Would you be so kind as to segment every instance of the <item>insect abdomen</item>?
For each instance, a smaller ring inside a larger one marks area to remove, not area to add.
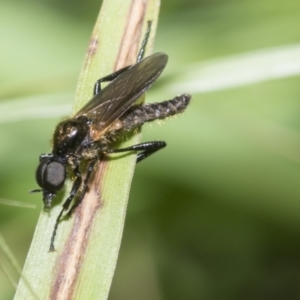
[[[123,116],[121,119],[123,125],[122,129],[131,130],[137,127],[142,125],[146,122],[150,122],[156,120],[161,119],[181,113],[185,110],[189,103],[191,98],[190,94],[182,94],[170,100],[165,101],[158,103],[153,103],[144,105],[136,106],[134,107],[125,114]]]

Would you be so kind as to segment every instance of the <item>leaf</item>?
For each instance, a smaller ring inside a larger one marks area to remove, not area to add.
[[[75,211],[72,218],[65,219],[59,224],[58,233],[56,237],[56,252],[48,252],[50,240],[57,215],[61,209],[60,205],[54,206],[50,213],[42,211],[25,265],[23,275],[29,282],[32,290],[42,299],[106,299],[108,295],[115,268],[120,245],[125,218],[127,202],[136,159],[133,154],[128,156],[99,163],[85,198],[82,203]],[[93,86],[96,80],[124,66],[134,63],[146,28],[147,20],[153,20],[149,43],[151,47],[156,26],[159,5],[159,1],[123,1],[109,0],[103,2],[101,10],[95,25],[79,79],[74,108],[74,113],[91,98]],[[14,299],[31,299],[32,295],[25,282],[21,279]],[[139,142],[139,134],[122,145],[124,146]]]

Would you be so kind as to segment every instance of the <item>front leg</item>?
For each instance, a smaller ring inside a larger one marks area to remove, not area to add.
[[[82,201],[88,189],[88,184],[91,176],[94,169],[95,163],[96,163],[98,159],[93,159],[89,164],[86,172],[86,176],[83,182],[82,188],[80,194],[77,199],[68,212],[68,216],[70,216],[75,209]]]
[[[73,183],[73,185],[69,196],[63,204],[62,208],[63,207],[56,220],[53,231],[50,244],[50,251],[54,251],[55,250],[54,246],[54,242],[58,226],[61,218],[63,214],[63,212],[68,210],[71,203],[78,191],[81,185],[82,179],[81,174],[79,169],[79,165],[76,165],[76,166],[73,172],[75,177],[76,177]]]

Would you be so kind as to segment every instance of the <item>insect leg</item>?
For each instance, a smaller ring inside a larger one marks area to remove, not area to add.
[[[109,149],[105,152],[110,153],[128,152],[131,151],[143,151],[140,153],[138,153],[137,158],[137,162],[139,162],[159,150],[165,147],[166,147],[166,143],[162,141],[153,141],[151,142],[147,142],[131,146],[126,148],[116,149]]]
[[[104,82],[108,82],[113,80],[125,71],[132,66],[127,66],[115,72],[97,80],[97,81],[94,86],[94,96],[100,93],[101,91],[101,83]]]
[[[86,176],[83,182],[82,190],[78,198],[74,204],[72,206],[68,212],[68,216],[70,216],[74,210],[82,201],[86,193],[88,187],[88,183],[90,179],[92,172],[94,168],[94,166],[97,161],[97,159],[95,159],[90,162],[87,169]]]
[[[144,38],[142,42],[141,48],[138,55],[137,59],[137,63],[138,62],[142,60],[144,56],[145,50],[147,44],[151,29],[152,21],[148,21],[148,26],[147,31]]]
[[[132,66],[127,66],[115,72],[97,80],[97,81],[94,86],[94,96],[100,93],[101,91],[101,83],[104,82],[108,82],[113,80],[129,68]],[[148,21],[148,28],[144,38],[137,58],[137,62],[141,61],[143,59],[145,51],[145,48],[147,44],[148,40],[150,34],[152,21]]]
[[[69,197],[64,202],[62,207],[63,207],[56,220],[53,231],[50,244],[50,248],[49,251],[53,251],[55,250],[54,246],[54,242],[57,230],[59,223],[64,211],[67,211],[72,201],[75,196],[81,185],[82,179],[81,174],[79,169],[79,165],[77,165],[74,170],[74,174],[76,177],[76,178],[73,184]]]

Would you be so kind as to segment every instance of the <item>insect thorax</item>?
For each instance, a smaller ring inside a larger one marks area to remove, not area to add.
[[[53,153],[57,155],[62,156],[68,155],[76,153],[85,141],[88,143],[87,139],[89,139],[89,127],[87,119],[84,116],[79,118],[75,118],[66,120],[58,124],[54,133],[53,140]]]

